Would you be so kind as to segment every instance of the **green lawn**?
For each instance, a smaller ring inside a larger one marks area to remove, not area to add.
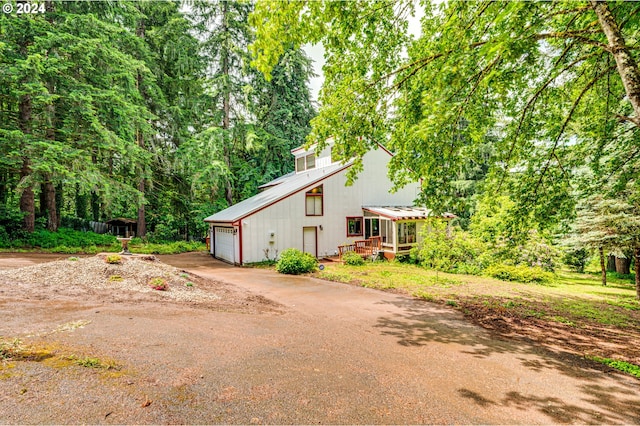
[[[350,266],[338,264],[328,264],[323,271],[316,273],[319,278],[385,290],[393,289],[423,299],[471,310],[475,305],[507,312],[511,315],[525,318],[530,317],[581,327],[594,323],[619,328],[640,328],[640,304],[636,298],[634,283],[628,279],[610,278],[607,287],[601,285],[599,275],[574,273],[567,271],[556,272],[554,282],[547,284],[526,284],[502,281],[486,277],[450,274],[428,270],[414,265],[379,262],[358,266]]]

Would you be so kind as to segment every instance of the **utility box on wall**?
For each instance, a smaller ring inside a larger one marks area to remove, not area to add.
[[[268,231],[267,235],[269,243],[275,243],[275,231]]]

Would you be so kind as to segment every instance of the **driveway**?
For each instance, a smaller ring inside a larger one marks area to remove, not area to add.
[[[162,261],[207,278],[227,282],[282,304],[277,313],[252,314],[221,312],[171,304],[88,304],[76,300],[50,319],[58,324],[84,318],[92,323],[71,333],[49,337],[63,344],[89,347],[130,367],[125,378],[87,384],[76,378],[73,389],[48,388],[31,399],[13,394],[20,389],[0,386],[0,423],[276,423],[280,424],[343,423],[391,424],[404,423],[527,424],[578,423],[619,424],[640,423],[640,381],[628,376],[591,369],[589,363],[566,353],[545,351],[522,341],[498,341],[482,329],[468,323],[456,312],[436,305],[398,295],[304,277],[284,276],[268,270],[237,268],[221,263],[202,253],[160,256]],[[29,301],[35,308],[27,312],[37,320],[43,314],[35,301]],[[27,255],[13,263],[0,261],[0,268],[29,261]],[[28,326],[16,321],[14,334],[27,332]],[[13,315],[2,307],[11,306],[0,304],[0,316]],[[11,331],[0,326],[0,336]]]

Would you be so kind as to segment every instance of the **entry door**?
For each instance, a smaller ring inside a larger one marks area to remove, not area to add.
[[[317,227],[303,227],[303,251],[317,257]]]

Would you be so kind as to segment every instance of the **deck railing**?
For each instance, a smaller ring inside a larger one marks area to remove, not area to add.
[[[338,246],[339,256],[341,261],[344,253],[351,251],[356,253],[365,258],[375,256],[381,249],[381,237],[375,236],[364,240],[357,240],[352,243],[342,245]]]

